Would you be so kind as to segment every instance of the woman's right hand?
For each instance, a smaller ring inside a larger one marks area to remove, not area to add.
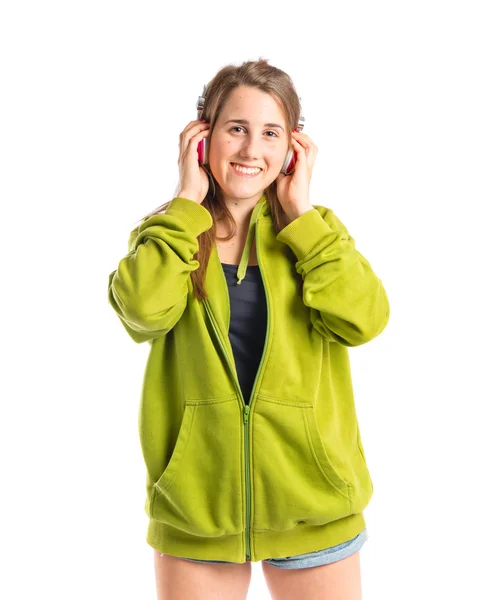
[[[189,123],[180,135],[179,148],[179,157],[178,161],[180,178],[178,197],[182,197],[193,200],[201,204],[207,195],[209,184],[208,176],[199,163],[197,150],[199,142],[210,133],[210,124],[199,120],[194,120]]]

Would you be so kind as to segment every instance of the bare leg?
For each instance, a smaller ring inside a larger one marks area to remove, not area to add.
[[[234,564],[196,563],[162,553],[154,549],[154,560],[157,596],[157,600],[246,600],[251,578],[251,563]]]
[[[362,600],[359,550],[350,556],[330,564],[314,567],[299,569],[281,569],[262,561],[262,566],[265,579],[273,600]]]

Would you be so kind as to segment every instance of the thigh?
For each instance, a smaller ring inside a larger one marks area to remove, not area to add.
[[[331,563],[307,568],[293,569],[281,569],[262,561],[262,566],[265,579],[273,600],[362,600],[360,566],[360,553],[358,551],[347,557]]]
[[[226,564],[196,562],[162,553],[154,549],[154,561],[157,596],[157,600],[212,600],[246,600],[251,578],[251,562],[239,564],[235,563],[224,563]]]

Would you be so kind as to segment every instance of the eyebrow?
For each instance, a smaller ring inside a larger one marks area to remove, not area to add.
[[[238,123],[244,125],[249,125],[248,121],[244,119],[230,119],[224,123],[225,125],[231,122],[236,123]],[[264,127],[275,127],[279,128],[283,131],[284,131],[283,127],[281,125],[274,123],[265,123]]]

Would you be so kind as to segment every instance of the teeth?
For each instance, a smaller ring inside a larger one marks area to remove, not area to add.
[[[260,172],[261,169],[257,168],[247,168],[239,166],[240,165],[233,164],[233,167],[238,171],[247,174],[252,174]]]

